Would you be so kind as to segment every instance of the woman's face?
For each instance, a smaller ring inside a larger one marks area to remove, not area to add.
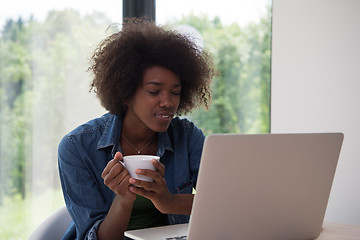
[[[155,132],[162,132],[166,131],[180,103],[181,87],[181,83],[179,77],[169,70],[163,67],[155,66],[146,70],[144,74],[142,83],[140,84],[128,106],[127,117],[137,125],[137,127],[145,127]]]

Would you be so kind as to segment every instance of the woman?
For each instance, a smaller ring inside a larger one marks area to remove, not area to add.
[[[131,19],[125,22],[121,31],[110,36],[101,43],[92,57],[93,63],[90,69],[94,75],[92,86],[104,107],[109,113],[80,126],[65,136],[59,144],[59,172],[66,204],[73,221],[63,239],[123,239],[125,230],[188,222],[193,200],[192,192],[196,185],[204,135],[192,122],[174,116],[188,113],[195,107],[201,106],[208,107],[211,95],[209,85],[214,73],[210,57],[186,37],[176,32],[159,27],[153,23],[137,19]],[[153,161],[156,171],[138,169],[137,173],[155,179],[151,183],[130,178],[128,171],[119,163],[123,156],[135,154],[160,155],[160,162]]]

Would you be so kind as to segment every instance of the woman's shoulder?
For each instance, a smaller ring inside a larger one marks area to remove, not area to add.
[[[174,117],[176,118],[173,118],[171,125],[172,130],[175,132],[182,132],[186,134],[187,135],[198,135],[203,136],[203,134],[202,130],[195,125],[195,123],[190,120],[186,118]]]
[[[193,122],[186,118],[175,117],[173,118],[171,123],[172,127],[177,128],[195,128],[193,127],[197,128],[195,124]]]
[[[80,125],[68,133],[67,136],[72,135],[80,135],[86,133],[88,133],[100,130],[105,128],[107,124],[111,123],[114,120],[115,116],[109,113],[107,113],[97,118],[92,119]]]
[[[72,147],[74,143],[75,144],[97,144],[98,141],[107,128],[111,128],[116,117],[108,113],[100,117],[91,120],[85,123],[80,125],[65,135],[61,140],[59,144],[59,149],[68,148]]]

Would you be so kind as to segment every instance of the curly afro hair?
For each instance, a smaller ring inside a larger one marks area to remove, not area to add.
[[[207,109],[210,103],[211,97],[210,82],[214,75],[213,62],[209,54],[205,51],[199,49],[193,41],[184,35],[178,32],[160,27],[153,22],[142,19],[127,19],[124,23],[120,32],[113,34],[102,41],[95,51],[91,59],[92,63],[89,69],[94,75],[91,88],[97,95],[104,108],[114,115],[119,115],[123,113],[128,109],[126,104],[130,101],[139,85],[142,81],[145,70],[153,66],[161,66],[170,70],[179,77],[182,85],[180,103],[176,113],[178,116],[191,112],[192,108],[203,106]]]

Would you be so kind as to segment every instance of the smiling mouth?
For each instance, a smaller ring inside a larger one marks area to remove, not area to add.
[[[159,118],[166,120],[172,119],[173,115],[174,114],[167,113],[163,113],[161,114],[160,114],[155,115]]]

